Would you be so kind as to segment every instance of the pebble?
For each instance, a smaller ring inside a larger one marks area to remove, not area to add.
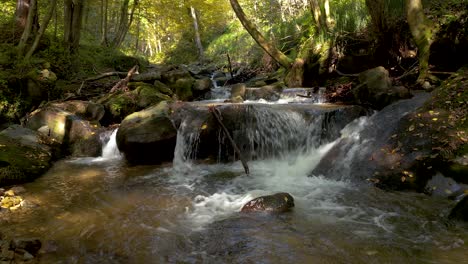
[[[9,197],[14,196],[15,196],[15,192],[14,191],[10,189],[10,190],[4,192],[4,196],[11,196]]]

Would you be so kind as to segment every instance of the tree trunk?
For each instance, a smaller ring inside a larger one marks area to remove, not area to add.
[[[201,40],[199,31],[198,20],[195,8],[193,8],[192,6],[190,7],[191,17],[192,17],[195,34],[195,41],[198,51],[199,55],[199,59],[202,60],[204,59],[204,51]]]
[[[136,33],[135,48],[135,52],[138,52],[139,50],[139,45],[140,47],[139,40],[140,36],[141,20],[141,10],[139,6],[138,9],[138,16],[137,29]]]
[[[328,31],[329,12],[329,5],[328,0],[324,2],[323,0],[310,0],[310,6],[313,17],[315,21],[318,32],[325,33]]]
[[[118,26],[116,34],[112,42],[112,47],[116,48],[120,46],[121,42],[123,41],[123,37],[127,29],[128,23],[128,10],[129,0],[123,0],[121,7],[120,14],[119,26]]]
[[[426,17],[424,13],[422,5],[421,0],[406,0],[407,18],[411,33],[413,37],[418,48],[419,69],[419,73],[418,82],[421,83],[425,81],[428,76],[429,72],[429,65],[430,47],[432,43],[432,28],[430,22]]]
[[[28,15],[26,20],[26,24],[23,32],[18,45],[18,56],[21,57],[23,56],[26,46],[27,42],[31,35],[32,30],[34,21],[37,11],[37,1],[35,0],[30,0],[30,5],[28,9]]]
[[[277,62],[283,67],[290,70],[293,61],[289,58],[272,44],[266,40],[263,36],[257,29],[255,25],[249,20],[247,18],[244,12],[239,4],[237,0],[230,0],[231,5],[233,9],[240,21],[244,27],[260,47],[268,54]]]
[[[25,59],[29,59],[37,48],[38,45],[54,13],[56,8],[56,4],[57,0],[51,0],[51,6],[45,18],[44,19],[43,23],[39,30],[37,35],[36,36],[33,44],[26,55],[25,54]]]
[[[15,18],[16,28],[21,31],[19,32],[23,32],[26,27],[27,23],[27,19],[31,3],[31,0],[17,0],[16,7]]]
[[[126,36],[126,35],[132,24],[134,19],[134,15],[135,11],[138,6],[139,2],[139,0],[134,0],[134,1],[130,15],[130,16],[127,27],[126,27],[122,37],[121,41],[119,45],[123,42]]]
[[[81,29],[83,10],[83,4],[84,0],[65,0],[64,11],[64,40],[65,44],[69,51],[73,53],[77,51],[79,44],[81,33]]]
[[[102,33],[101,38],[101,45],[107,46],[108,44],[107,33],[108,35],[108,0],[101,0],[101,17],[102,15],[101,22],[101,29]]]

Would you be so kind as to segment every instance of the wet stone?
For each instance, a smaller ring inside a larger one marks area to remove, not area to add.
[[[10,248],[15,250],[16,252],[20,249],[24,250],[28,252],[33,255],[36,255],[40,249],[42,245],[41,241],[39,239],[33,238],[16,238],[18,239],[13,239],[10,244]]]
[[[276,193],[276,194],[258,197],[252,200],[247,203],[242,207],[241,212],[266,212],[279,213],[289,211],[294,205],[294,199],[290,194],[286,193]]]

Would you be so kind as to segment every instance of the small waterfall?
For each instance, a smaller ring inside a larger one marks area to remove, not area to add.
[[[320,142],[322,115],[311,117],[312,120],[306,120],[303,115],[299,114],[298,112],[279,109],[275,109],[267,107],[259,107],[251,106],[248,108],[251,113],[252,118],[251,122],[245,124],[244,133],[235,138],[236,142],[242,142],[242,137],[246,137],[248,141],[248,146],[245,146],[250,150],[250,159],[263,159],[276,156],[286,157],[293,153],[297,154],[307,152],[311,147],[316,148]]]
[[[177,137],[176,146],[174,152],[173,167],[177,173],[184,173],[191,169],[192,165],[191,160],[195,159],[198,148],[199,139],[201,126],[191,126],[189,129],[188,124],[189,120],[183,120],[177,132]]]
[[[326,99],[325,94],[326,88],[324,87],[320,87],[318,91],[317,98],[317,103],[319,104],[326,103]]]
[[[215,79],[217,72],[213,73],[210,79],[211,79],[213,86],[213,87],[211,90],[211,99],[214,100],[221,101],[229,98],[230,96],[230,89],[227,87],[223,86],[219,86],[216,80]]]
[[[111,132],[107,132],[102,135],[101,134],[101,139],[103,142],[102,156],[101,157],[102,159],[107,160],[119,159],[121,158],[121,154],[119,150],[118,149],[116,141],[116,137],[118,129],[116,129]]]

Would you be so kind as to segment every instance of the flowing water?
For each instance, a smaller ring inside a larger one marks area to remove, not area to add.
[[[249,162],[250,175],[245,175],[239,162],[224,164],[205,164],[192,161],[197,145],[199,132],[190,130],[182,123],[179,130],[174,162],[157,166],[127,166],[116,150],[115,133],[108,135],[109,141],[104,148],[103,157],[61,160],[45,175],[33,183],[26,184],[26,207],[17,212],[0,215],[0,231],[9,236],[39,237],[44,243],[44,253],[40,258],[40,263],[462,263],[468,261],[468,232],[466,227],[446,222],[446,216],[454,202],[414,193],[386,192],[352,179],[332,179],[322,175],[307,177],[320,160],[338,141],[323,142],[311,123],[303,121],[300,116],[256,114],[269,117],[255,127],[246,127],[250,139],[262,143],[261,149],[288,144],[294,138],[301,138],[301,144],[282,148],[281,155],[268,155],[268,150],[256,160]],[[290,212],[282,214],[240,213],[240,208],[252,198],[281,191],[290,193],[295,199],[295,208]],[[342,137],[356,137],[367,127],[369,118],[362,118],[344,128]],[[285,122],[282,130],[272,132],[270,126]]]

